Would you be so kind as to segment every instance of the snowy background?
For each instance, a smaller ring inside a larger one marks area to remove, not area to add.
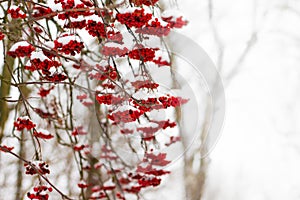
[[[300,119],[299,93],[300,85],[300,2],[295,0],[216,0],[212,1],[186,0],[188,1],[178,0],[179,9],[183,12],[190,23],[182,32],[191,38],[203,48],[221,70],[221,74],[226,88],[226,118],[221,137],[210,156],[211,161],[209,166],[204,198],[206,200],[296,200],[300,199],[300,137],[299,133]],[[169,199],[180,199],[174,196]]]

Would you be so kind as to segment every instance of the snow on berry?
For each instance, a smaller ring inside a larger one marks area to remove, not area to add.
[[[43,87],[40,88],[38,93],[41,97],[45,97],[49,94],[52,89],[54,89],[54,86],[52,86],[48,89],[46,89]]]
[[[88,187],[88,183],[87,185],[86,181],[82,180],[77,184],[79,186],[77,187],[84,189],[82,188],[87,188]]]
[[[116,80],[118,76],[118,75],[115,69],[112,67],[108,65],[104,66],[102,66],[98,64],[96,64],[96,73],[91,73],[90,72],[89,77],[92,81],[92,79],[96,79],[101,81],[108,80]]]
[[[28,192],[26,196],[28,196],[26,197],[32,200],[47,200],[49,199],[49,195],[48,192],[52,192],[54,190],[50,187],[45,186],[43,185],[39,185],[41,186],[34,187],[32,192]]]
[[[138,180],[138,184],[139,183],[141,187],[147,187],[151,186],[155,187],[159,185],[160,185],[161,181],[161,179],[160,178],[152,177],[144,177],[146,178],[142,178]]]
[[[25,169],[25,171],[26,169],[25,174],[30,175],[40,174],[44,175],[46,174],[50,174],[49,166],[46,162],[42,161],[32,161],[34,162],[26,163],[24,165]]]
[[[31,71],[39,70],[43,70],[42,71],[43,74],[47,74],[51,73],[49,71],[51,67],[55,67],[56,68],[61,65],[60,64],[58,61],[52,60],[45,56],[43,51],[42,51],[35,52],[37,51],[33,52],[32,53],[30,57],[30,61],[31,65],[26,65],[24,68]]]
[[[73,18],[77,18],[80,16],[89,16],[93,14],[88,7],[92,6],[90,3],[89,5],[87,0],[86,3],[86,4],[80,1],[76,0],[72,2],[72,0],[68,0],[66,1],[61,1],[62,3],[62,7],[65,11],[67,9],[68,11],[63,12],[65,13],[60,13],[58,16],[59,19],[63,20]]]
[[[168,171],[157,169],[152,167],[154,166],[148,163],[140,163],[137,168],[136,171],[136,172],[143,173],[148,175],[161,176],[167,174],[171,173],[169,172],[171,171]],[[146,164],[145,168],[144,166],[143,168],[142,164]]]
[[[88,98],[87,94],[85,93],[81,95],[77,95],[76,99],[80,100],[78,101],[83,101],[83,100]]]
[[[112,179],[110,179],[104,183],[101,189],[106,190],[112,190],[116,188],[116,186],[114,182],[113,183]]]
[[[123,34],[122,36],[121,32],[116,29],[112,27],[108,27],[107,30],[107,38],[109,42],[113,42],[121,44],[125,43],[123,41]]]
[[[115,111],[110,114],[107,115],[108,118],[116,123],[124,123],[133,122],[137,120],[140,116],[144,114],[144,112],[139,110],[130,109],[128,110],[121,111],[117,110]]]
[[[85,148],[89,148],[89,145],[79,144],[78,144],[73,147],[74,151],[81,151],[87,149]]]
[[[141,133],[142,137],[143,140],[146,141],[150,141],[154,139],[155,139],[155,133],[157,133],[161,128],[161,127],[154,123],[150,123],[152,122],[146,124],[148,125],[144,127],[141,127],[137,128],[137,131]]]
[[[155,51],[159,49],[155,48],[146,48],[141,46],[141,47],[136,48],[132,50],[128,53],[128,55],[130,58],[142,61],[142,62],[153,61],[153,60],[155,57]]]
[[[85,28],[87,24],[86,25],[86,21],[87,21],[85,17],[81,16],[76,17],[78,18],[70,18],[70,21],[63,27],[70,28],[76,28],[81,29]]]
[[[73,56],[75,56],[76,53],[80,53],[81,51],[84,47],[83,42],[81,42],[75,35],[71,35],[65,34],[67,35],[64,35],[55,40],[54,41],[54,48],[61,52],[66,54],[70,54]]]
[[[150,153],[146,153],[144,159],[145,160],[147,160],[151,165],[160,166],[164,166],[168,165],[171,161],[166,160],[166,158],[167,154],[165,153],[161,153],[155,154],[151,152]]]
[[[35,32],[40,34],[41,33],[44,31],[40,28],[41,27],[35,26],[33,28]]]
[[[101,148],[101,153],[100,158],[107,161],[107,160],[111,161],[113,160],[117,160],[118,158],[118,156],[110,149],[111,148],[106,146],[106,145],[103,145]],[[116,167],[115,165],[114,167]]]
[[[35,5],[33,8],[33,12],[32,16],[38,18],[36,17],[41,17],[46,16],[44,17],[48,18],[52,17],[56,15],[52,10],[52,9],[46,6],[47,5],[42,5],[43,4],[39,5]]]
[[[159,37],[166,36],[170,33],[170,27],[169,23],[166,22],[158,18],[155,18],[151,20],[146,24],[142,27],[137,29],[136,32],[137,33],[145,34],[150,35],[154,35]]]
[[[57,4],[61,4],[63,9],[71,9],[79,5],[80,5],[84,4],[85,1],[85,5],[87,3],[90,1],[86,0],[55,0],[53,1]]]
[[[90,200],[94,200],[103,199],[107,198],[107,196],[105,192],[103,191],[99,191],[101,190],[97,191],[91,191],[93,192],[90,198]]]
[[[56,83],[57,82],[61,82],[67,79],[67,76],[65,74],[56,72],[50,75],[47,74],[47,75],[41,78],[42,79],[52,82]]]
[[[21,131],[25,129],[29,130],[33,129],[36,125],[26,116],[24,117],[20,117],[16,119],[18,120],[14,122],[14,124],[15,128],[19,131]]]
[[[94,37],[98,37],[107,38],[107,25],[104,25],[103,18],[101,16],[94,14],[93,15],[86,17],[85,16],[86,23],[85,30],[87,30],[90,35]]]
[[[167,66],[171,66],[169,55],[168,53],[161,50],[157,50],[159,51],[155,51],[155,56],[153,60],[151,61],[154,62],[156,64],[157,64],[158,67]]]
[[[33,46],[26,41],[22,41],[15,43],[10,49],[7,53],[9,56],[15,57],[13,58],[17,57],[21,57],[30,56],[31,54],[35,49]]]
[[[85,135],[88,133],[84,130],[83,126],[78,126],[77,128],[76,126],[72,133],[73,136],[81,135]]]
[[[47,139],[45,140],[52,139],[54,136],[51,134],[50,134],[48,130],[44,130],[40,129],[41,130],[36,130],[33,132],[33,136],[34,136],[41,139]]]
[[[56,46],[55,45],[53,41],[48,41],[44,43],[45,47],[46,47],[51,50],[52,49]]]
[[[97,95],[96,97],[96,101],[97,100],[99,104],[113,105],[117,105],[123,102],[126,98],[119,96],[115,96],[111,94],[107,94],[105,95],[100,95],[102,96]]]
[[[140,88],[156,89],[159,87],[159,84],[153,82],[149,80],[136,80],[138,81],[131,82],[131,85],[137,90],[142,89]]]
[[[181,141],[181,137],[179,136],[170,136],[170,141],[164,145],[169,146],[170,146],[170,145],[179,141]]]
[[[165,10],[162,14],[161,16],[164,21],[168,22],[171,28],[181,28],[186,25],[187,25],[188,21],[184,19],[182,15],[179,11],[175,10]]]
[[[4,145],[0,145],[0,151],[4,152],[8,152],[13,150],[14,148],[15,147],[11,147]]]
[[[10,7],[8,11],[8,12],[11,16],[12,18],[17,19],[17,18],[24,19],[26,18],[26,14],[22,11],[20,7],[14,5]]]
[[[126,55],[129,50],[125,47],[124,47],[121,45],[117,43],[109,42],[107,43],[102,47],[101,52],[104,56],[114,56],[112,57],[118,56],[122,57],[122,56]]]
[[[124,24],[128,26],[129,27],[133,27],[140,28],[146,24],[152,17],[152,14],[150,13],[145,13],[145,10],[142,8],[135,7],[131,7],[121,11],[116,15],[116,19],[122,24]]]

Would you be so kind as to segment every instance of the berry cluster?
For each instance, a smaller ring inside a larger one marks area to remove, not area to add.
[[[121,57],[125,55],[126,53],[127,55],[128,50],[125,46],[123,49],[119,47],[113,47],[107,46],[103,46],[102,51],[101,49],[101,53],[105,56],[119,56]]]
[[[89,16],[93,14],[93,13],[89,11],[88,6],[87,8],[85,4],[77,4],[76,6],[69,4],[65,4],[64,2],[63,6],[66,9],[74,9],[70,11],[67,11],[58,15],[58,18],[62,20],[73,18],[77,18],[82,15],[83,16]]]
[[[97,67],[96,73],[90,73],[89,76],[90,79],[94,79],[102,81],[107,80],[116,80],[118,75],[117,74],[116,70],[112,67],[108,65],[106,66],[97,65],[96,67]]]
[[[138,80],[137,81],[131,82],[131,85],[137,90],[142,89],[140,88],[156,89],[159,87],[159,84],[155,83],[156,82],[152,82],[149,80],[142,81]]]
[[[73,147],[74,151],[80,151],[84,150],[90,146],[88,145],[80,144],[82,145],[76,145]]]
[[[39,58],[35,58],[30,60],[31,65],[27,65],[23,68],[31,71],[33,71],[32,72],[37,70],[41,70],[43,74],[50,74],[49,69],[52,67],[58,68],[56,67],[60,66],[60,63],[58,61],[47,59],[42,60]]]
[[[92,20],[88,20],[86,24],[85,28],[88,32],[91,35],[95,37],[101,37],[105,38],[106,36],[106,29],[105,25],[101,22],[97,22]]]
[[[11,16],[12,18],[16,19],[21,18],[19,19],[24,19],[26,18],[26,14],[19,8],[21,7],[15,6],[11,6],[8,11],[8,12]]]
[[[75,40],[75,39],[71,36],[66,35],[54,41],[55,49],[59,50],[59,51],[64,53],[67,54],[71,54],[73,57],[76,53],[80,53],[84,46],[83,42],[79,42]]]
[[[28,192],[27,195],[28,198],[32,200],[48,200],[49,198],[49,194],[47,194],[47,192],[51,192],[54,190],[50,187],[44,186],[45,185],[41,185],[33,188],[33,192],[32,193]]]
[[[108,95],[96,96],[96,99],[100,105],[101,104],[112,105],[112,104],[115,105],[122,103],[124,101],[124,97],[116,96],[111,95],[113,94],[106,94]]]
[[[42,17],[45,16],[46,18],[50,18],[54,16],[55,16],[55,14],[52,10],[51,8],[43,6],[36,5],[35,7],[34,5],[33,11],[33,15],[31,16],[38,18],[38,17]]]
[[[54,136],[52,134],[48,133],[44,133],[41,131],[37,132],[39,131],[34,131],[33,136],[43,139],[47,139],[45,140],[52,139]]]
[[[43,79],[51,82],[58,83],[56,82],[61,82],[67,79],[67,76],[61,73],[55,73],[51,75],[47,75],[43,77],[41,78]]]
[[[184,20],[183,17],[183,16],[178,17],[170,16],[166,16],[164,17],[163,15],[162,19],[166,22],[168,22],[171,28],[181,28],[189,23],[187,22],[189,21]]]
[[[120,32],[113,29],[108,31],[107,32],[107,38],[109,42],[113,42],[121,44],[123,44],[123,37],[121,33]]]
[[[79,127],[75,127],[74,131],[72,131],[72,135],[74,136],[81,135],[87,135],[87,132],[85,131],[83,126],[77,126]]]
[[[142,99],[140,103],[133,101],[133,104],[140,110],[148,111],[152,110],[165,109],[169,107],[178,107],[188,102],[188,99],[184,99],[180,97],[176,97],[172,96],[170,97],[166,96],[162,96],[158,98],[154,98]]]
[[[169,24],[158,20],[160,19],[156,18],[153,20],[148,22],[147,24],[140,28],[135,31],[138,33],[150,35],[154,35],[159,37],[166,36],[170,33],[171,30]]]
[[[141,133],[142,135],[142,139],[145,141],[151,141],[155,139],[155,135],[158,131],[163,129],[163,130],[169,127],[169,128],[173,128],[177,125],[176,124],[175,122],[170,122],[169,120],[155,121],[151,120],[150,122],[153,122],[157,124],[157,126],[153,127],[140,127],[136,129],[136,131]]]
[[[77,184],[79,188],[84,189],[82,188],[87,188],[88,186],[88,184],[83,180],[82,180]]]
[[[39,161],[36,163],[25,163],[24,166],[26,169],[25,173],[28,175],[43,174],[41,175],[50,174],[50,170],[47,168],[49,168],[48,164],[47,164],[44,162]]]
[[[159,67],[164,66],[170,66],[171,64],[171,63],[165,60],[164,61],[162,57],[158,57],[157,59],[153,59],[152,62],[153,62],[159,66]]]
[[[53,86],[48,89],[46,89],[42,87],[40,88],[38,93],[41,97],[45,97],[49,94],[52,89],[54,89],[54,86]]]
[[[155,51],[159,49],[147,48],[141,48],[143,47],[139,48],[133,50],[128,53],[128,56],[133,59],[140,60],[143,62],[152,61],[155,57]]]
[[[116,15],[116,19],[122,24],[124,24],[128,26],[129,27],[133,27],[140,28],[146,24],[152,17],[152,14],[148,13],[145,13],[143,8],[139,9],[138,8],[131,12],[119,13]]]
[[[4,152],[8,152],[13,150],[14,148],[15,147],[10,147],[5,145],[1,145],[3,146],[0,146],[0,151]]]
[[[35,49],[32,45],[27,42],[24,41],[22,42],[15,43],[7,53],[10,56],[15,57],[13,58],[20,57],[30,56],[31,54]]]
[[[94,102],[90,101],[88,98],[87,94],[82,94],[84,95],[79,95],[76,97],[84,106],[88,107],[94,105]],[[73,135],[73,132],[72,133]]]
[[[166,155],[167,157],[166,153],[160,153],[156,155],[154,153],[150,152],[151,153],[146,153],[143,161],[145,162],[146,161],[150,163],[151,165],[160,166],[165,166],[169,164],[171,162],[167,160],[166,159]]]
[[[46,112],[39,108],[35,108],[34,110],[36,114],[40,116],[42,119],[53,118],[57,115],[54,113]]]
[[[144,112],[142,111],[137,110],[133,110],[129,109],[131,110],[121,111],[117,111],[107,115],[108,118],[118,124],[119,123],[127,123],[136,121],[140,116],[144,114]]]
[[[18,120],[14,122],[14,124],[15,128],[19,131],[21,131],[25,129],[30,130],[34,128],[35,128],[36,125],[28,118],[26,117],[20,117],[16,119]]]
[[[154,5],[160,0],[131,0],[129,1],[138,6],[144,5],[149,6],[150,6]]]
[[[69,23],[64,26],[65,28],[74,29],[82,29],[86,27],[86,20],[78,20],[80,21],[75,21],[67,22]]]

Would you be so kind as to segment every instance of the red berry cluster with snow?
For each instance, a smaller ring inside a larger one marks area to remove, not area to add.
[[[30,130],[34,128],[35,128],[36,124],[35,124],[27,117],[19,117],[14,123],[15,128],[19,131],[21,131],[25,129]]]
[[[172,66],[172,61],[167,52],[163,51],[162,42],[174,28],[181,28],[188,23],[179,12],[168,10],[160,13],[159,0],[127,0],[114,3],[107,1],[100,4],[96,1],[88,0],[46,0],[42,2],[34,0],[29,2],[23,1],[16,5],[11,5],[8,9],[9,22],[17,23],[23,31],[18,37],[12,37],[5,27],[9,25],[0,25],[0,42],[8,40],[12,46],[4,53],[19,62],[12,76],[18,75],[17,86],[24,85],[34,91],[28,96],[20,95],[20,99],[24,102],[24,108],[18,114],[14,123],[14,131],[24,136],[30,143],[36,161],[32,162],[19,157],[24,162],[25,174],[38,177],[38,185],[26,194],[26,199],[48,200],[53,189],[65,199],[136,199],[143,190],[161,185],[164,176],[173,172],[165,169],[171,162],[166,153],[160,150],[181,141],[176,121],[172,113],[188,102],[188,99],[163,91],[163,87],[151,76],[151,69],[159,69]],[[47,163],[56,164],[46,159],[45,148],[60,149],[66,165],[73,159],[78,171],[74,172],[74,176],[77,197],[69,197],[56,187],[45,186],[52,182],[47,176],[54,173]],[[122,158],[118,150],[120,144],[125,144],[124,148],[138,158],[132,162]],[[14,155],[14,146],[2,144],[0,148],[1,152]],[[97,121],[97,131],[93,130],[87,121]],[[153,40],[161,41],[152,46],[148,45]],[[162,112],[167,114],[161,119]],[[97,142],[90,140],[97,137]]]
[[[31,54],[35,49],[33,46],[33,45],[30,44],[26,41],[20,41],[22,42],[18,42],[13,45],[7,53],[10,56],[15,57],[13,58],[20,57],[30,56]]]
[[[36,200],[48,200],[49,198],[49,194],[47,194],[53,191],[52,187],[49,187],[44,185],[40,185],[35,187],[32,189],[32,192],[28,192],[26,196],[29,198],[27,199]]]
[[[16,19],[21,18],[19,19],[24,19],[26,18],[26,14],[22,11],[20,7],[14,5],[12,6],[8,9],[8,13],[10,14],[12,18]]]
[[[65,54],[71,54],[73,57],[76,53],[80,53],[84,46],[82,41],[78,41],[78,40],[74,35],[70,35],[66,34],[67,35],[64,35],[55,40],[54,41],[54,49],[61,52]]]

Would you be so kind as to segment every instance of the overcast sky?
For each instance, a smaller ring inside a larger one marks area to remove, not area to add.
[[[213,19],[221,41],[224,46],[223,76],[226,87],[226,118],[221,138],[210,156],[212,160],[209,172],[209,178],[206,190],[206,200],[280,200],[284,199],[295,200],[300,199],[300,136],[299,132],[300,120],[299,94],[300,80],[300,50],[300,5],[298,1],[280,0],[264,0],[260,1],[250,0],[221,0],[213,2]],[[215,63],[218,63],[218,50],[208,18],[208,1],[190,0],[186,1],[178,0],[180,9],[190,21],[189,26],[183,30],[185,34],[192,38],[205,50]],[[257,41],[248,53],[243,62],[237,66],[241,69],[229,82],[225,78],[227,74],[238,61],[254,30],[257,34]]]

